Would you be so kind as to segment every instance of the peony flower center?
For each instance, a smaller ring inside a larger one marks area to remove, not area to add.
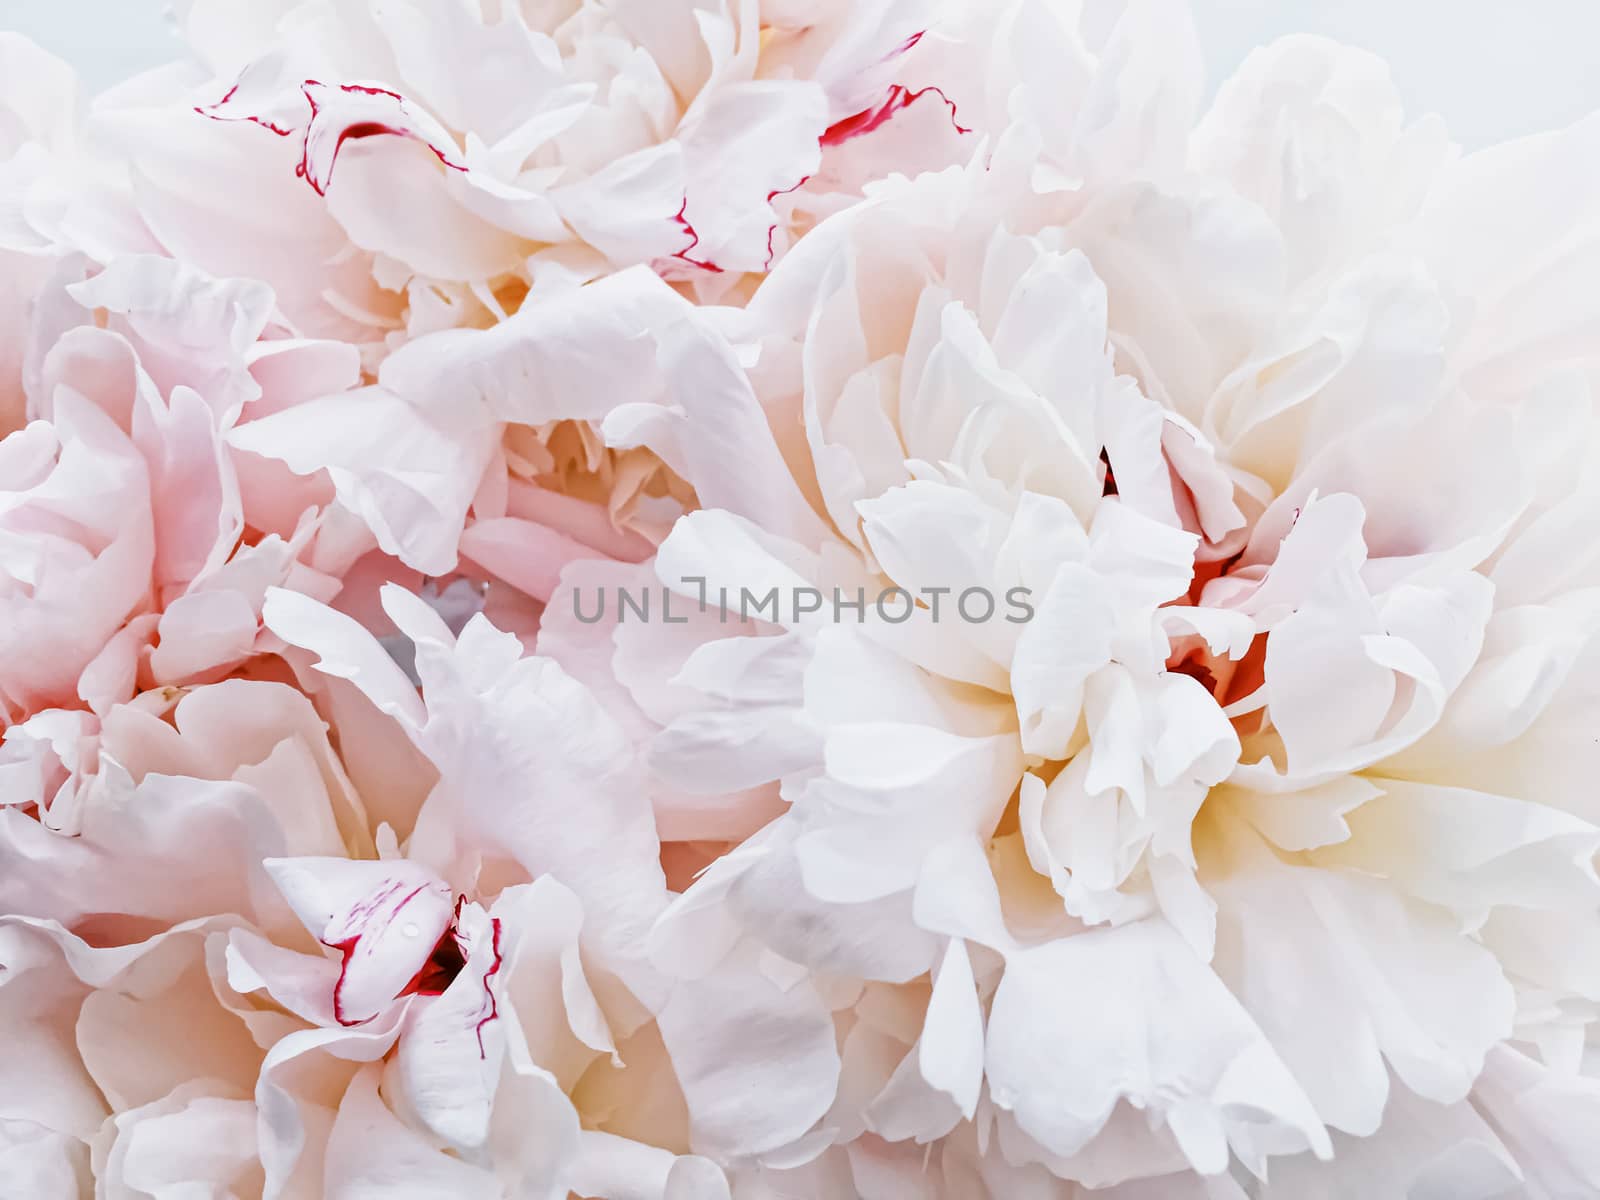
[[[416,994],[430,996],[443,994],[466,966],[466,958],[457,937],[455,924],[453,923],[442,933],[426,961],[400,995]]]

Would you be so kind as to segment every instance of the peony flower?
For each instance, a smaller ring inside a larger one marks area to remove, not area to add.
[[[353,351],[338,344],[265,338],[274,304],[269,290],[248,280],[214,280],[168,259],[126,255],[99,269],[70,258],[36,302],[25,381],[29,424],[0,442],[4,468],[0,657],[0,703],[12,721],[49,707],[105,709],[147,688],[219,678],[255,653],[265,589],[287,583],[331,598],[341,576],[371,543],[339,530],[324,511],[334,497],[314,482],[302,484],[272,464],[231,451],[225,439],[255,416],[350,386],[358,370]]]
[[[194,56],[82,104],[69,68],[14,37],[0,44],[0,819],[1,1176],[18,1196],[799,1200],[1259,1200],[1593,1194],[1599,937],[1600,475],[1597,122],[1464,155],[1434,117],[1409,121],[1381,60],[1311,37],[1256,50],[1208,105],[1187,6],[734,0],[185,2],[177,15]]]
[[[0,1011],[32,1056],[15,1079],[4,1147],[8,1178],[29,1195],[77,1196],[79,1177],[130,1190],[186,1182],[260,1191],[263,1167],[253,1098],[263,1050],[241,1017],[249,1006],[219,1001],[220,953],[232,926],[245,925],[296,942],[294,917],[260,865],[267,855],[346,852],[347,841],[372,851],[363,813],[312,706],[292,688],[279,683],[228,681],[182,695],[170,688],[113,708],[95,728],[81,728],[67,786],[56,790],[44,822],[24,810],[45,797],[8,787],[0,820],[5,885]]]
[[[105,120],[126,146],[140,212],[170,252],[226,272],[247,270],[273,284],[297,328],[373,343],[402,328],[410,336],[444,327],[489,324],[515,312],[530,287],[646,264],[687,285],[723,293],[768,267],[792,237],[870,178],[916,166],[962,141],[946,107],[929,97],[945,127],[931,145],[888,141],[876,158],[853,152],[911,106],[926,41],[937,42],[938,6],[910,0],[796,6],[772,2],[579,5],[273,3],[246,19],[227,5],[198,0],[185,6],[183,29],[202,69],[149,77]],[[199,202],[184,182],[213,172],[220,159],[228,177],[214,202]]]
[[[24,1031],[51,1103],[8,1112],[2,1154],[37,1195],[75,1195],[80,1176],[125,1189],[197,1183],[254,1194],[356,1195],[402,1186],[440,1194],[711,1196],[725,1186],[715,1165],[684,1153],[684,1098],[648,1007],[660,987],[641,957],[642,935],[664,902],[649,815],[631,784],[631,752],[579,687],[548,662],[521,658],[520,644],[476,617],[457,642],[418,599],[386,593],[389,614],[415,638],[421,697],[371,638],[344,616],[292,591],[269,595],[266,618],[276,633],[311,646],[331,684],[350,682],[373,707],[336,725],[337,754],[311,702],[287,683],[238,681],[151,693],[112,710],[54,764],[74,776],[50,810],[71,837],[29,815],[15,790],[0,814],[5,968],[0,999],[10,1029]],[[359,738],[420,764],[421,776],[385,778],[370,811],[343,763]]]
[[[425,575],[447,579],[458,571],[487,589],[496,618],[529,634],[563,564],[585,556],[640,561],[696,497],[655,452],[607,447],[578,397],[620,388],[656,394],[653,348],[637,330],[662,328],[690,310],[646,269],[688,292],[737,296],[742,278],[763,273],[796,235],[883,174],[961,157],[967,136],[937,84],[918,81],[966,68],[930,6],[896,1],[824,7],[744,4],[539,12],[388,6],[372,11],[313,4],[279,6],[277,47],[245,54],[208,4],[191,5],[185,25],[200,57],[230,83],[193,88],[152,76],[96,124],[128,148],[133,202],[162,245],[182,257],[271,280],[291,328],[365,342],[378,387],[321,403],[239,435],[234,443],[308,476],[327,471],[344,505],[362,516],[384,550]],[[249,192],[201,215],[184,178],[221,161]],[[611,291],[576,290],[580,283],[622,272]],[[393,206],[390,175],[404,180],[405,208]],[[457,335],[455,326],[490,327],[481,340]],[[474,396],[456,394],[464,375]]]
[[[1491,1067],[1594,1089],[1578,1071],[1593,983],[1522,955],[1534,928],[1593,936],[1597,826],[1592,805],[1558,781],[1583,778],[1594,616],[1590,562],[1540,556],[1587,502],[1593,443],[1587,397],[1592,300],[1546,264],[1587,253],[1595,228],[1583,202],[1565,205],[1511,256],[1463,252],[1463,222],[1515,219],[1592,137],[1591,127],[1449,163],[1381,198],[1350,188],[1433,134],[1408,127],[1368,59],[1302,39],[1257,56],[1196,128],[1180,173],[1164,140],[1062,189],[1039,171],[1051,133],[1029,112],[975,166],[888,188],[808,235],[727,329],[760,347],[754,370],[707,342],[697,375],[727,413],[768,414],[797,482],[751,505],[726,458],[683,478],[731,498],[680,519],[653,563],[661,584],[712,605],[684,630],[616,623],[587,630],[553,602],[540,645],[618,697],[650,744],[658,805],[677,815],[697,792],[706,834],[742,842],[691,884],[657,931],[659,959],[690,979],[784,971],[816,1020],[829,1013],[844,1043],[782,1068],[817,1101],[785,1122],[790,1159],[843,1160],[861,1189],[882,1143],[975,1145],[1030,1178],[1109,1188],[1179,1172],[1249,1178],[1260,1194],[1337,1194],[1363,1171],[1416,1188],[1482,1173],[1554,1193],[1583,1152],[1570,1127],[1545,1126],[1556,1147],[1527,1154],[1500,1137]],[[898,988],[916,1018],[887,1046],[843,981]],[[769,590],[833,597],[831,610],[752,617],[724,598]],[[951,608],[963,592],[1002,597],[1018,586],[1033,599],[1031,620],[970,619]],[[922,598],[902,621],[837,600],[891,588]],[[573,592],[639,579],[637,572],[569,567]],[[1539,281],[1562,291],[1538,312],[1496,311]],[[905,1187],[933,1188],[943,1186],[910,1148],[896,1166]],[[728,1135],[748,1139],[757,1171],[777,1168],[754,1118]],[[627,445],[647,422],[625,404],[603,426]],[[1336,166],[1315,160],[1328,126],[1353,127]],[[1552,427],[1564,430],[1556,478],[1542,483]],[[978,1169],[991,1195],[1010,1195],[1020,1179]]]
[[[325,470],[386,551],[424,575],[447,579],[460,572],[487,590],[497,619],[530,634],[563,564],[583,557],[639,562],[697,499],[672,466],[651,449],[609,446],[586,414],[613,388],[669,401],[653,339],[693,310],[670,290],[734,300],[809,226],[889,173],[964,159],[974,128],[960,123],[938,79],[976,95],[957,14],[899,0],[865,5],[727,5],[502,12],[386,6],[369,14],[325,5],[286,5],[272,53],[243,55],[205,4],[191,7],[186,25],[201,57],[233,82],[218,101],[172,111],[169,87],[155,79],[100,123],[128,145],[138,211],[173,252],[272,279],[291,325],[366,340],[378,387],[309,407],[241,435],[235,442],[307,476]],[[229,223],[262,203],[241,197],[228,213],[188,220],[191,197],[173,198],[184,158],[204,147],[206,160],[250,152],[257,195],[295,191],[246,232]],[[237,256],[289,212],[270,263]],[[466,90],[456,60],[487,55],[500,65]],[[407,209],[390,203],[389,175],[406,179]],[[365,263],[366,275],[343,283],[352,262]]]

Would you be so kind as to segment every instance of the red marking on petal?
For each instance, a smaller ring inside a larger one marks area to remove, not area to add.
[[[353,937],[336,942],[324,941],[322,945],[339,952],[339,978],[333,983],[333,1019],[343,1026],[358,1026],[372,1020],[371,1016],[349,1019],[344,1016],[344,977],[350,969],[350,960],[368,931],[362,930]],[[352,909],[346,921],[366,922],[383,903],[403,887],[399,883],[391,883],[387,888],[381,888]],[[427,890],[426,882],[403,895],[389,915],[389,923],[393,922],[403,908]]]
[[[381,96],[400,102],[404,102],[401,94],[391,89],[371,85],[351,84],[340,84],[340,90],[350,94],[360,94]],[[307,83],[313,83],[317,82],[308,80]]]
[[[714,273],[722,273],[724,269],[710,262],[692,258],[688,255],[700,243],[700,237],[686,217],[687,203],[687,195],[673,221],[690,237],[689,243],[681,250],[670,257],[692,266]]]
[[[221,122],[236,122],[241,121],[257,125],[281,137],[288,137],[295,131],[280,126],[264,118],[254,115],[231,115],[220,111],[236,94],[240,86],[237,82],[222,98],[210,105],[198,105],[193,107],[196,113],[209,119]]]
[[[488,1013],[478,1021],[475,1030],[480,1048],[480,1058],[486,1058],[486,1051],[483,1044],[483,1026],[498,1017],[497,999],[491,981],[499,972],[503,964],[503,957],[501,949],[501,921],[497,918],[491,918],[491,949],[493,960],[489,969],[485,973],[483,984],[488,1003]]]
[[[396,998],[411,995],[436,996],[444,993],[466,967],[471,954],[470,939],[463,940],[460,927],[460,914],[466,898],[462,895],[457,897],[454,916],[431,953],[428,960]],[[489,1022],[498,1018],[498,1000],[491,982],[504,965],[501,944],[502,923],[499,918],[490,918],[492,962],[482,978],[487,1005],[486,1010],[474,1027],[480,1050],[480,1056],[487,1058],[483,1039],[483,1029]],[[402,905],[412,897],[408,896]]]
[[[335,1019],[340,1025],[348,1027],[361,1024],[362,1020],[349,1020],[344,1015],[342,995],[346,974],[354,951],[360,940],[360,934],[338,942],[322,942],[325,946],[340,951],[342,958],[340,972],[335,984],[333,994],[333,1008]]]
[[[336,1021],[342,1026],[348,1027],[362,1024],[373,1017],[347,1019],[343,1005],[343,990],[353,954],[366,933],[365,929],[353,936],[337,942],[322,941],[324,945],[341,952],[341,963],[339,975],[335,983],[333,995],[333,1010]],[[398,891],[402,885],[397,882],[375,893],[351,911],[350,919],[367,920],[386,899]],[[391,922],[407,904],[425,889],[427,885],[419,885],[399,901],[390,915]]]
[[[938,96],[949,109],[951,122],[958,133],[963,135],[971,132],[970,128],[962,126],[957,122],[957,107],[939,88],[930,86],[912,92],[901,85],[892,85],[883,102],[877,106],[838,121],[828,128],[819,140],[823,146],[834,146],[873,132],[884,125],[897,113],[930,92]]]
[[[787,188],[777,189],[769,192],[766,199],[769,205],[778,195],[790,194],[798,190],[811,180],[811,175],[807,174],[794,184]],[[779,222],[774,222],[769,227],[767,238],[767,255],[764,263],[763,270],[770,269],[775,255],[773,240]]]
[[[302,159],[296,170],[297,177],[304,178],[319,195],[325,195],[340,152],[347,141],[377,136],[395,136],[419,141],[426,146],[445,167],[466,174],[469,169],[465,164],[455,161],[443,148],[411,129],[371,120],[355,122],[342,128],[328,157],[327,177],[319,182],[311,169],[310,158],[312,133],[322,113],[312,89],[324,87],[319,81],[307,79],[300,86],[311,108],[311,119],[307,126],[302,147]],[[393,100],[402,113],[406,116],[406,101],[400,93],[381,87],[356,84],[340,84],[337,89],[348,94],[378,96]]]
[[[885,57],[885,62],[908,52],[916,46],[926,34],[927,30],[920,30],[911,35]]]

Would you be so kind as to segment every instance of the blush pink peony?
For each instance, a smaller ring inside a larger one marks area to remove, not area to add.
[[[1466,154],[1435,117],[1409,118],[1380,59],[1310,36],[1258,48],[1208,101],[1191,14],[1179,0],[1081,6],[1068,0],[188,0],[175,6],[189,57],[88,100],[63,62],[0,34],[0,1071],[0,1194],[38,1200],[1351,1200],[1575,1200],[1600,1194],[1600,973],[1600,372],[1600,120]]]

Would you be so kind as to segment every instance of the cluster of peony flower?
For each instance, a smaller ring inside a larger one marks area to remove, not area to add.
[[[1206,105],[1189,13],[1171,0],[613,0],[188,0],[177,7],[192,57],[82,103],[70,69],[16,36],[0,35],[0,1024],[0,1196],[22,1198],[372,1200],[1582,1200],[1600,1191],[1600,687],[1600,122],[1464,155],[1432,118],[1408,123],[1381,61],[1311,37],[1258,50]]]

